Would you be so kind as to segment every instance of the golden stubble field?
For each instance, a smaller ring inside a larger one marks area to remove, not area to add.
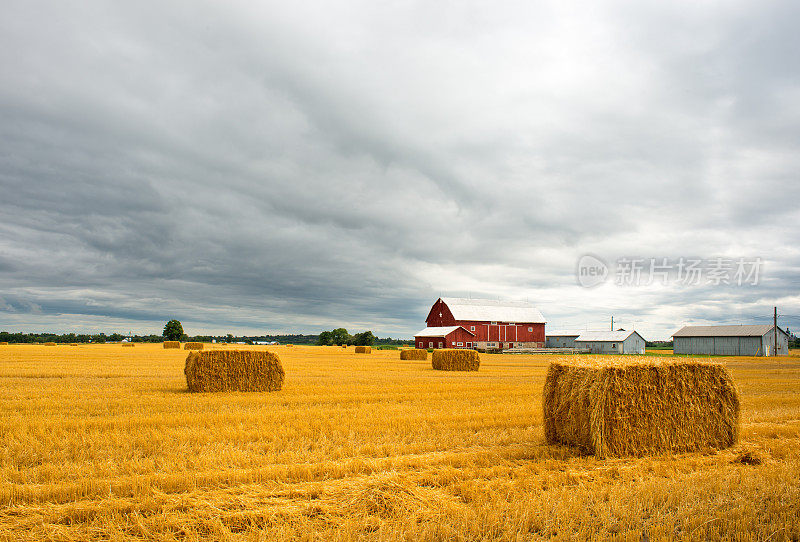
[[[236,347],[269,349],[279,353],[287,373],[283,391],[272,393],[188,394],[182,369],[187,351],[137,344],[133,349],[116,345],[56,346],[13,345],[0,347],[0,540],[154,539],[159,540],[485,540],[587,539],[648,540],[671,539],[800,540],[800,355],[782,359],[730,358],[726,360],[742,395],[742,443],[730,450],[672,457],[598,460],[569,449],[544,445],[541,397],[548,355],[483,355],[480,371],[472,373],[433,372],[428,361],[400,361],[398,351],[373,351],[369,356],[334,347]],[[757,466],[736,461],[745,451],[763,460]]]

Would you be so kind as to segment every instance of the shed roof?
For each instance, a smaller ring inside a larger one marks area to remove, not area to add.
[[[641,337],[638,332],[631,330],[633,331],[584,331],[576,338],[576,342],[580,341],[597,342],[622,342],[635,333]]]
[[[734,325],[712,326],[685,326],[671,336],[675,337],[732,337],[755,336],[763,336],[774,327],[770,324],[763,324],[761,325]]]
[[[544,317],[540,311],[530,303],[521,301],[504,301],[481,299],[455,298],[441,298],[450,310],[456,320],[487,321],[497,321],[519,323],[546,323]]]
[[[428,327],[422,330],[414,335],[416,337],[444,337],[455,331],[459,329],[459,328],[474,336],[474,333],[472,333],[461,326],[448,326],[446,327]]]
[[[560,330],[562,331],[547,331],[546,334],[547,337],[575,337],[579,336],[582,332],[578,331]]]

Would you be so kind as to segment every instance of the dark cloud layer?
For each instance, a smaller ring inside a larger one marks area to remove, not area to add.
[[[654,336],[663,336],[684,322],[761,319],[776,302],[786,314],[800,314],[798,230],[800,74],[795,61],[800,40],[793,27],[800,11],[795,3],[607,3],[586,7],[561,2],[435,7],[428,4],[350,2],[324,6],[313,3],[81,3],[12,2],[5,5],[0,32],[0,328],[156,330],[165,319],[179,316],[191,330],[221,332],[315,331],[338,324],[406,337],[421,325],[428,305],[440,294],[524,298],[537,302],[555,327],[598,327],[612,314]],[[766,262],[762,284],[746,288],[578,288],[574,275],[576,259],[587,252],[612,260],[621,257],[761,257]]]

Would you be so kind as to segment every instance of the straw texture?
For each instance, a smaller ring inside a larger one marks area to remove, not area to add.
[[[728,447],[737,442],[739,434],[740,404],[735,385],[724,365],[693,360],[670,361],[631,359],[622,358],[613,362],[599,362],[581,358],[550,363],[543,393],[543,404],[546,441],[550,444],[564,444],[579,447],[599,457],[618,456],[638,456],[665,453],[677,453]]]
[[[186,358],[185,373],[189,390],[195,392],[240,391],[276,391],[281,389],[284,381],[284,372],[280,359],[274,353],[266,351],[219,350],[215,351],[191,351]]]
[[[434,370],[455,371],[478,371],[480,364],[480,360],[478,352],[474,350],[456,349],[438,349],[433,351],[432,356],[432,366]]]

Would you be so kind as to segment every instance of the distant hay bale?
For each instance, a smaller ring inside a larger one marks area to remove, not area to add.
[[[133,343],[122,343],[122,347],[135,347],[135,344]]]
[[[291,344],[287,344],[286,347],[292,347],[295,345]]]
[[[427,360],[427,356],[428,352],[424,349],[409,349],[405,350],[400,350],[400,360]]]
[[[358,354],[370,354],[371,352],[371,347],[369,346],[355,346],[355,353]]]
[[[276,391],[281,389],[284,379],[284,371],[280,360],[276,354],[266,351],[244,350],[221,350],[217,351],[194,351],[189,353],[186,359],[185,373],[189,390],[195,392],[240,391]]]
[[[53,342],[47,342],[43,344],[46,346],[57,346],[57,343]]]
[[[166,349],[180,349],[181,344],[180,341],[164,341],[163,344],[163,348]]]
[[[4,341],[2,342],[0,342],[0,346],[8,345],[9,343]]]
[[[78,346],[78,344],[76,343],[70,343],[69,346]]]
[[[545,436],[548,444],[564,444],[579,447],[598,457],[623,456],[638,456],[662,453],[679,453],[714,448],[726,448],[737,442],[739,434],[740,404],[735,384],[723,365],[692,360],[669,361],[622,358],[610,362],[577,358],[552,362],[549,367],[543,393]]]
[[[347,346],[348,345],[344,344],[340,346],[344,349],[348,348],[347,347]]]
[[[435,349],[432,354],[432,366],[434,370],[455,371],[478,371],[480,364],[480,360],[478,352],[473,350],[457,349]]]
[[[188,342],[184,344],[184,350],[203,350],[204,344],[201,342]]]

